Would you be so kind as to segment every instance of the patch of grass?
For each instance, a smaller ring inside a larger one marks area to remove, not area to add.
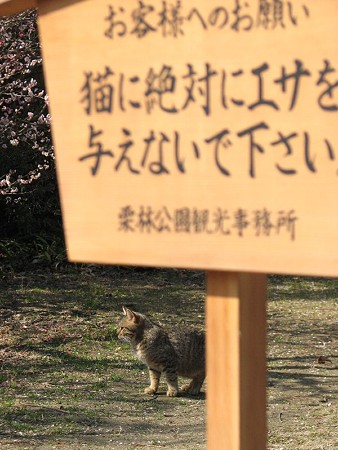
[[[333,411],[337,408],[336,400],[326,402],[331,404],[327,409],[322,401],[338,394],[337,390],[338,372],[337,367],[336,322],[338,315],[338,282],[333,279],[290,277],[273,277],[269,286],[269,352],[268,357],[269,379],[269,442],[272,450],[283,448],[312,449],[334,449],[337,442],[334,437],[336,430],[334,424],[338,422]],[[325,356],[330,360],[324,364],[318,364],[319,356]]]
[[[74,450],[81,446],[89,449],[140,448],[139,443],[149,445],[149,449],[175,446],[179,450],[205,449],[205,398],[180,397],[174,400],[166,398],[164,380],[157,398],[145,396],[143,391],[148,382],[148,373],[143,364],[135,358],[129,346],[117,340],[116,325],[124,305],[140,311],[165,324],[187,323],[204,328],[205,277],[203,273],[186,271],[98,267],[93,265],[54,272],[9,273],[2,278],[0,353],[1,364],[0,385],[0,411],[1,449],[17,450],[24,439],[24,448],[37,448],[43,442],[43,450],[50,450],[54,447]],[[335,448],[337,416],[337,372],[336,319],[338,315],[338,280],[274,276],[269,278],[268,326],[268,388],[269,450],[289,449],[308,450],[320,449],[323,441],[328,450]],[[319,355],[327,357],[331,362],[318,364]]]

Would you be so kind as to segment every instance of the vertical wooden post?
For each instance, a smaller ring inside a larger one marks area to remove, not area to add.
[[[207,334],[207,432],[208,450],[266,450],[266,275],[209,271],[207,275],[207,293],[206,312]]]

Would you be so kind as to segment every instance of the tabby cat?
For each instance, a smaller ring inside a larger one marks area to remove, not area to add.
[[[180,389],[193,395],[199,394],[201,388],[205,378],[205,334],[190,328],[180,327],[176,327],[171,330],[166,330],[160,326],[155,324],[144,315],[123,307],[123,311],[124,315],[118,324],[118,338],[131,344],[135,353],[140,360],[146,364],[149,370],[150,382],[150,386],[145,389],[145,394],[155,394],[158,389],[161,374],[164,373],[168,387],[167,396],[174,397],[178,395],[178,375],[188,378],[192,381],[184,386]]]

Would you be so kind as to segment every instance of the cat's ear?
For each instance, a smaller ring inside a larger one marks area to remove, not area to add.
[[[130,320],[136,323],[138,322],[138,318],[137,314],[132,311],[124,306],[122,307],[123,309],[124,315]]]

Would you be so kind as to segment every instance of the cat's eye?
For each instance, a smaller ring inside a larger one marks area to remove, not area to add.
[[[131,333],[132,331],[126,327],[120,327],[119,329],[118,327],[117,333],[120,334],[122,332],[126,332]]]

